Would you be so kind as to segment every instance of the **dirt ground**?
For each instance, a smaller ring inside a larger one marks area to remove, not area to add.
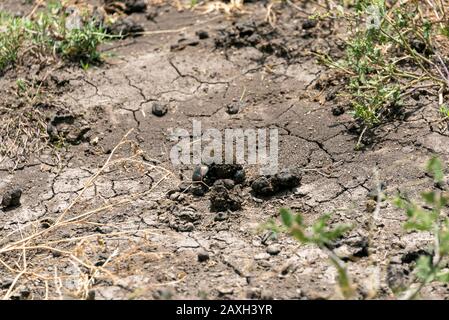
[[[380,126],[361,151],[354,150],[360,132],[345,104],[334,98],[342,83],[326,68],[317,64],[313,49],[341,55],[338,33],[322,23],[310,26],[306,14],[286,4],[278,7],[278,18],[273,27],[266,20],[266,3],[254,1],[244,5],[246,11],[236,16],[215,12],[205,14],[200,10],[180,10],[170,5],[150,6],[146,12],[129,15],[144,26],[145,35],[110,42],[100,48],[106,55],[104,64],[83,70],[76,65],[59,67],[46,80],[47,104],[39,106],[49,119],[55,115],[70,114],[71,120],[67,130],[74,130],[79,140],[51,151],[46,147],[20,159],[4,158],[0,164],[0,195],[14,187],[22,190],[21,207],[0,212],[0,246],[11,250],[0,252],[0,294],[13,298],[178,299],[334,299],[336,272],[325,255],[313,246],[301,245],[286,235],[275,237],[260,229],[261,224],[279,216],[279,208],[288,207],[303,213],[308,222],[325,213],[332,213],[332,222],[353,223],[354,229],[339,242],[340,255],[348,261],[349,272],[356,283],[359,298],[366,298],[373,289],[378,291],[376,298],[391,299],[395,288],[406,282],[417,254],[424,251],[430,240],[421,233],[405,233],[401,227],[406,215],[387,201],[382,202],[381,212],[373,217],[369,195],[379,178],[385,185],[385,194],[393,197],[399,190],[414,196],[434,184],[424,171],[426,161],[435,153],[445,160],[449,158],[449,137],[442,127],[436,106],[423,95],[407,102],[404,116]],[[174,167],[170,161],[170,129],[184,128],[190,131],[193,119],[201,120],[203,128],[279,128],[279,168],[291,170],[301,178],[299,187],[263,199],[251,193],[251,182],[259,176],[255,167],[245,166],[246,180],[236,192],[243,201],[241,210],[221,214],[211,211],[211,193],[195,196],[179,187],[191,180],[193,166]],[[42,79],[49,69],[41,70],[30,64],[0,77],[1,107],[9,105],[17,99],[11,94],[18,74],[29,79]],[[425,288],[422,296],[432,299],[446,299],[449,293],[446,285],[432,285]],[[28,12],[33,5],[1,0],[0,8],[10,12]],[[161,118],[152,114],[154,102],[167,106],[169,111]],[[241,106],[237,114],[229,114],[226,107],[234,102]],[[315,4],[311,1],[303,4],[304,10],[312,12]],[[91,187],[84,186],[93,175],[96,179]],[[114,149],[128,132],[125,143]],[[8,244],[19,243],[12,250]]]

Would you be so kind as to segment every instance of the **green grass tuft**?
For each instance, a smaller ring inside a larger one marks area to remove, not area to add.
[[[79,62],[81,66],[85,66],[97,62],[101,60],[101,55],[98,49],[99,45],[106,40],[107,35],[102,27],[91,21],[85,23],[79,28],[67,29],[66,24],[67,15],[64,14],[59,2],[54,2],[43,11],[39,13],[33,19],[25,18],[14,18],[5,13],[0,13],[0,72],[4,71],[7,67],[14,65],[17,61],[22,51],[34,51],[45,57],[56,53],[57,57],[70,61]]]

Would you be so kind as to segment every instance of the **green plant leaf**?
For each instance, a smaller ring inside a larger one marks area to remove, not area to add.
[[[436,221],[438,217],[437,213],[433,211],[427,211],[420,208],[415,207],[407,209],[407,213],[409,216],[409,218],[403,227],[407,230],[432,231],[433,226]]]
[[[432,281],[433,279],[433,274],[434,272],[432,264],[432,258],[429,256],[420,256],[417,261],[416,265],[415,270],[417,276],[421,281],[425,281],[427,283]]]
[[[293,224],[293,216],[289,209],[283,208],[281,208],[280,211],[280,213],[283,225],[290,228]]]
[[[439,233],[439,247],[440,255],[448,255],[449,253],[449,223],[447,219],[444,222],[443,226],[440,228]]]
[[[443,272],[441,271],[436,274],[435,279],[441,282],[443,282],[448,283],[449,281],[449,271],[445,271]]]
[[[443,168],[440,160],[436,157],[433,157],[428,161],[427,165],[427,169],[429,173],[433,175],[434,180],[438,183],[443,181],[444,177]]]
[[[423,192],[421,195],[424,200],[426,203],[431,205],[435,204],[436,200],[436,196],[435,192],[431,191],[432,192]]]

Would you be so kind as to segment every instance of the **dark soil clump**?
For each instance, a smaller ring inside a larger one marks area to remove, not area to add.
[[[252,189],[256,195],[267,196],[271,196],[281,191],[291,189],[300,185],[300,177],[291,173],[287,172],[283,172],[272,176],[262,176],[256,179],[251,185]]]

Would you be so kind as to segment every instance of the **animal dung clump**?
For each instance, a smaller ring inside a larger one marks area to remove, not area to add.
[[[258,178],[253,182],[251,186],[253,191],[256,195],[267,196],[271,196],[279,192],[284,190],[288,190],[299,186],[300,182],[300,176],[289,172],[283,172],[270,176],[262,176]]]

